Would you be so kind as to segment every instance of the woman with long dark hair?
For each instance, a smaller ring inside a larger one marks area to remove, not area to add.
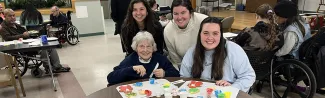
[[[233,37],[233,41],[241,46],[244,50],[249,51],[275,51],[280,48],[283,44],[283,38],[281,35],[282,33],[277,29],[277,25],[275,22],[275,17],[273,9],[269,4],[264,4],[260,6],[259,6],[256,11],[256,16],[257,22],[255,26],[250,28],[246,28],[234,38]]]
[[[206,80],[215,80],[217,85],[222,86],[231,86],[239,89],[245,92],[247,92],[252,85],[255,81],[256,76],[247,56],[242,48],[238,45],[234,43],[223,38],[223,33],[221,27],[221,22],[218,18],[214,17],[208,17],[202,21],[200,27],[196,45],[188,50],[183,59],[182,64],[180,69],[180,73],[181,77],[185,77],[200,78]]]
[[[122,30],[121,35],[127,55],[135,51],[131,49],[132,38],[140,31],[146,31],[150,32],[153,36],[155,41],[157,44],[157,52],[161,54],[163,54],[164,39],[163,36],[163,29],[161,25],[154,17],[154,15],[146,0],[134,0],[130,3],[126,17],[122,26]]]
[[[27,26],[28,25],[37,25],[43,23],[43,18],[40,12],[31,4],[27,4],[27,5],[24,11],[21,13],[20,24],[23,25]]]
[[[284,45],[276,52],[276,56],[280,56],[291,55],[295,57],[293,58],[299,59],[298,50],[300,45],[307,39],[311,37],[309,26],[308,24],[304,23],[298,15],[298,6],[293,3],[294,2],[288,1],[280,1],[274,8],[274,10],[277,17],[277,21],[276,21],[279,25],[280,31],[284,32],[283,33],[284,39]]]

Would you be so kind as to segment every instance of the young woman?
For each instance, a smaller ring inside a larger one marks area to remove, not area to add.
[[[277,28],[277,24],[275,23],[274,12],[272,8],[269,4],[264,4],[260,6],[259,6],[256,11],[256,16],[257,22],[255,26],[250,28],[246,28],[233,39],[233,41],[241,46],[244,50],[249,51],[275,51],[275,50],[280,48],[283,44],[283,38],[281,35],[281,34]]]
[[[283,33],[284,39],[284,45],[276,52],[276,56],[280,56],[291,55],[295,57],[293,58],[299,59],[298,50],[300,45],[307,39],[311,37],[309,26],[309,25],[306,24],[299,18],[298,13],[298,7],[293,2],[289,1],[281,1],[275,6],[274,10],[277,17],[277,21],[276,21],[279,25],[280,29]]]
[[[173,66],[166,57],[160,54],[155,52],[157,49],[154,39],[150,33],[145,31],[146,32],[141,32],[137,33],[133,40],[131,47],[135,52],[126,57],[118,66],[114,67],[114,71],[110,73],[107,77],[107,79],[109,83],[109,85],[111,85],[127,81],[146,78],[150,78],[151,73],[154,75],[152,76],[157,78],[170,77],[179,77],[179,73]],[[158,69],[155,69],[155,66],[158,66]]]
[[[43,22],[43,18],[41,14],[32,4],[28,4],[26,7],[25,12],[24,10],[21,14],[20,23],[22,25],[28,26],[29,25],[35,25],[42,24]]]
[[[140,31],[146,31],[150,32],[153,36],[155,41],[157,44],[157,51],[158,53],[163,54],[164,41],[163,34],[163,29],[160,23],[155,19],[154,20],[154,16],[153,12],[149,6],[147,1],[145,0],[134,0],[130,3],[126,17],[122,26],[121,34],[122,40],[124,44],[125,49],[128,55],[135,51],[131,49],[132,38]]]
[[[167,25],[164,30],[164,37],[167,49],[169,54],[168,55],[174,66],[174,67],[179,68],[179,67],[184,56],[186,52],[190,47],[196,43],[196,39],[200,24],[207,16],[199,13],[195,13],[193,8],[192,7],[190,0],[173,0],[172,5],[171,7],[173,20],[167,24]]]
[[[231,86],[239,89],[245,92],[247,92],[254,82],[256,77],[253,69],[246,54],[241,47],[234,43],[223,38],[222,33],[221,26],[221,22],[218,18],[214,17],[208,17],[202,21],[200,27],[196,45],[188,50],[183,59],[182,64],[180,69],[180,73],[181,77],[185,77],[200,78],[206,80],[215,80],[217,85],[222,86]]]

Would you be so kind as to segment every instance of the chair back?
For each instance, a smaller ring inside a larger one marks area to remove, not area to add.
[[[252,67],[253,67],[254,70],[256,75],[256,80],[261,80],[265,78],[267,76],[268,76],[270,72],[270,68],[274,57],[275,57],[274,55],[275,53],[271,51],[246,51],[246,53],[248,57]]]
[[[7,58],[8,57],[7,54],[6,54],[2,52],[0,52],[0,68],[2,68],[8,66],[8,62],[9,62]]]
[[[234,17],[232,16],[230,16],[225,18],[220,22],[222,22],[222,26],[223,30],[228,29],[230,29],[232,25],[234,22]]]
[[[73,11],[67,11],[67,16],[68,20],[71,20],[71,15]]]

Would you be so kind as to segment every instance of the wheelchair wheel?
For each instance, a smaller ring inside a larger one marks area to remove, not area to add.
[[[43,73],[43,71],[39,68],[33,68],[31,71],[31,75],[37,78],[38,78],[42,77]]]
[[[67,42],[71,45],[76,45],[79,41],[79,32],[77,28],[74,26],[72,25],[67,29],[66,34],[66,38]]]
[[[271,86],[273,89],[275,98],[286,98],[290,95],[291,96],[295,96],[294,98],[298,96],[302,98],[312,98],[314,95],[316,91],[316,80],[314,75],[310,68],[305,64],[299,61],[295,60],[285,60],[283,61],[277,62],[276,66],[273,70],[272,75],[273,84],[272,82]]]

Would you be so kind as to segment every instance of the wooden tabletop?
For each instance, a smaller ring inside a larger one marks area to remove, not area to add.
[[[122,97],[118,91],[117,92],[116,87],[120,86],[121,85],[129,84],[142,81],[146,81],[149,79],[141,79],[139,80],[135,80],[122,83],[110,86],[106,88],[100,90],[91,94],[88,96],[86,97],[89,98],[122,98]],[[207,81],[199,79],[188,78],[174,77],[165,77],[167,78],[163,78],[169,80],[171,82],[176,81],[182,79],[185,81],[192,80],[196,80],[208,82],[210,81]],[[237,98],[252,98],[251,96],[246,93],[242,91],[239,91],[238,96],[237,94]],[[181,84],[177,84],[175,85],[179,87],[184,83],[179,83]],[[175,96],[172,98],[180,98]],[[164,98],[163,96],[162,98]]]

